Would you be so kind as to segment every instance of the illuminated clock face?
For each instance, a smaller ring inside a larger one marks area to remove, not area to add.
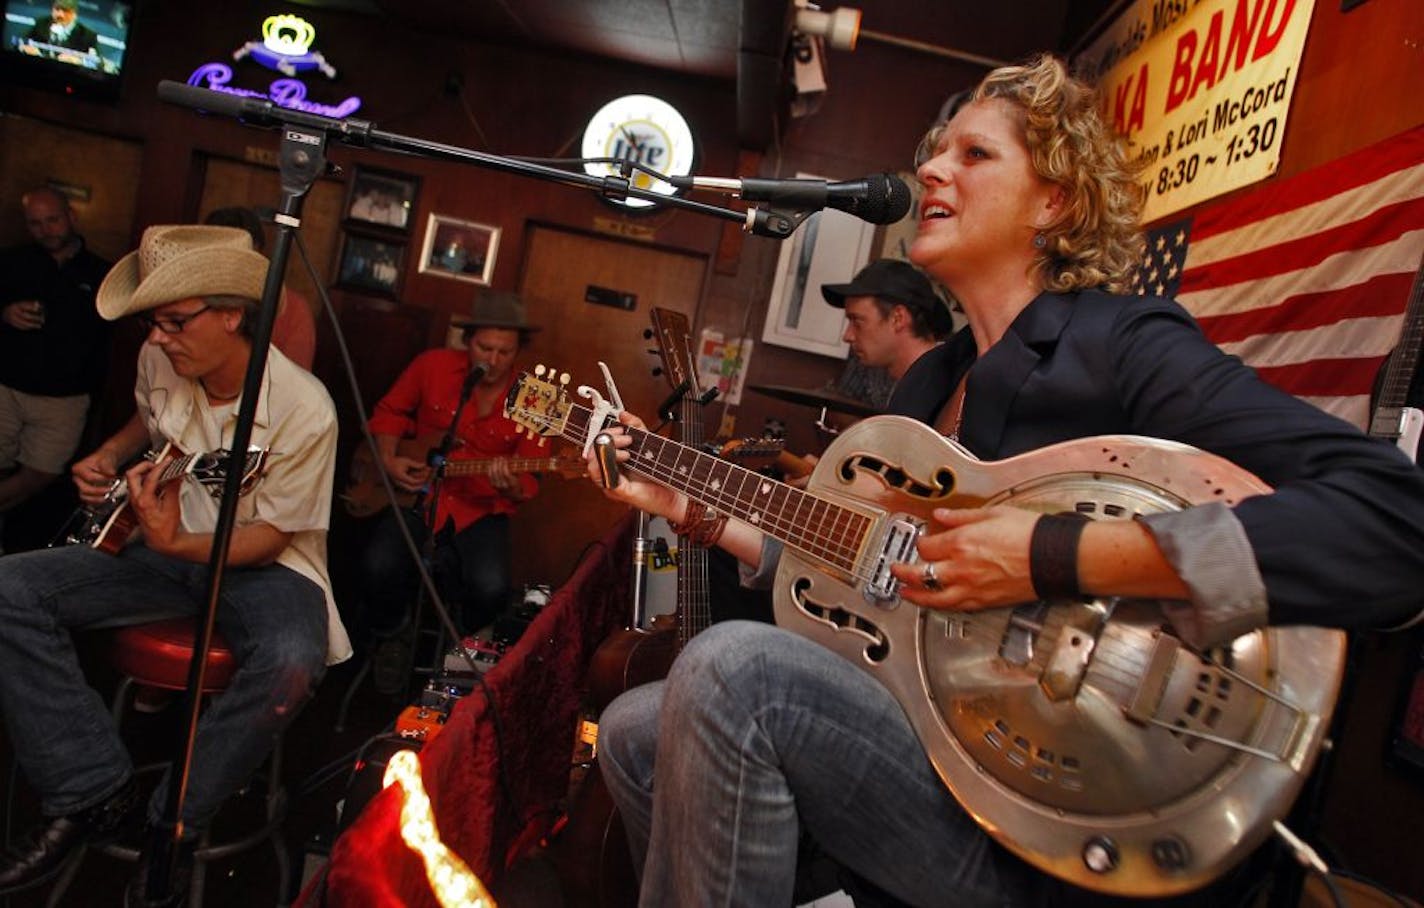
[[[693,135],[686,121],[676,109],[661,99],[647,95],[628,95],[610,101],[590,118],[582,142],[582,157],[628,159],[667,176],[691,174],[694,157]],[[633,186],[667,195],[675,193],[673,187],[636,169],[629,178]],[[595,176],[617,175],[620,167],[615,163],[586,163],[585,172]],[[631,209],[647,208],[656,203],[631,197],[620,203]]]

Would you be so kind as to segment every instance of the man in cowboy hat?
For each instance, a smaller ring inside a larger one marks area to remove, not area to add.
[[[268,266],[243,230],[215,226],[157,226],[146,229],[139,249],[120,260],[98,289],[97,309],[108,320],[136,314],[149,330],[137,365],[136,416],[72,470],[82,500],[96,504],[116,481],[138,522],[137,538],[116,555],[79,545],[0,558],[0,704],[11,745],[48,818],[0,857],[0,894],[26,889],[55,876],[79,846],[111,835],[137,800],[133,766],[104,705],[85,684],[68,630],[137,623],[201,613],[207,601],[207,569],[219,503],[195,482],[162,483],[158,464],[145,460],[123,472],[120,466],[148,447],[169,443],[189,455],[229,448],[252,345],[249,333]],[[252,444],[270,450],[265,472],[239,505],[215,623],[240,663],[231,681],[204,712],[197,734],[182,816],[185,843],[196,839],[224,799],[243,785],[313,690],[326,665],[350,653],[332,601],[325,554],[336,437],[335,408],[320,382],[272,348],[258,394]],[[131,905],[143,901],[145,861],[127,895]],[[148,808],[150,822],[157,822],[167,798],[162,784]],[[173,881],[180,888],[186,879],[181,862]]]
[[[537,493],[537,481],[531,473],[512,473],[504,459],[548,457],[547,447],[531,439],[503,414],[503,403],[513,383],[515,357],[537,328],[528,323],[523,302],[513,293],[482,291],[476,296],[469,319],[451,319],[463,332],[463,349],[433,349],[416,356],[377,405],[368,425],[376,440],[383,466],[398,489],[417,494],[417,507],[385,512],[374,527],[363,562],[365,596],[361,616],[363,634],[388,642],[375,661],[377,686],[394,693],[407,683],[410,629],[408,605],[418,588],[417,570],[396,521],[400,516],[422,542],[434,533],[430,562],[441,597],[459,608],[454,620],[468,633],[488,624],[509,602],[510,518],[520,504]],[[451,459],[492,458],[488,475],[440,478],[433,500],[425,494],[433,478],[428,453],[448,437]]]

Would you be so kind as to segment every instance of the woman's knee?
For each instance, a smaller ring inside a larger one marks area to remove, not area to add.
[[[632,689],[615,698],[604,710],[599,718],[599,759],[608,761],[627,777],[639,774],[638,766],[646,764],[650,772],[658,734],[658,716],[662,699],[663,682],[657,682]]]
[[[704,696],[713,689],[740,685],[745,677],[758,672],[766,663],[764,657],[785,648],[788,636],[786,632],[768,624],[748,621],[730,621],[716,624],[694,637],[678,655],[669,674],[670,696],[679,696],[682,691],[694,697]]]

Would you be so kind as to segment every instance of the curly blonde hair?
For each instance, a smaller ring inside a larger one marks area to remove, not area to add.
[[[1098,287],[1114,292],[1126,292],[1142,257],[1143,243],[1139,221],[1143,198],[1137,179],[1139,167],[1128,158],[1124,143],[1102,118],[1096,90],[1069,75],[1062,61],[1043,53],[1018,66],[1003,67],[990,72],[975,90],[971,100],[1002,99],[1017,108],[1033,165],[1040,176],[1064,190],[1063,214],[1044,233],[1046,241],[1036,260],[1047,288],[1059,292]]]

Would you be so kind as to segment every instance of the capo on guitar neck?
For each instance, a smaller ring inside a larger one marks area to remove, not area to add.
[[[610,399],[605,400],[600,392],[590,386],[582,385],[578,388],[578,394],[592,402],[591,413],[582,452],[585,457],[589,454],[597,435],[607,424],[609,417],[616,421],[618,415],[623,412],[623,403],[607,364],[599,360],[598,365],[603,375]]]

